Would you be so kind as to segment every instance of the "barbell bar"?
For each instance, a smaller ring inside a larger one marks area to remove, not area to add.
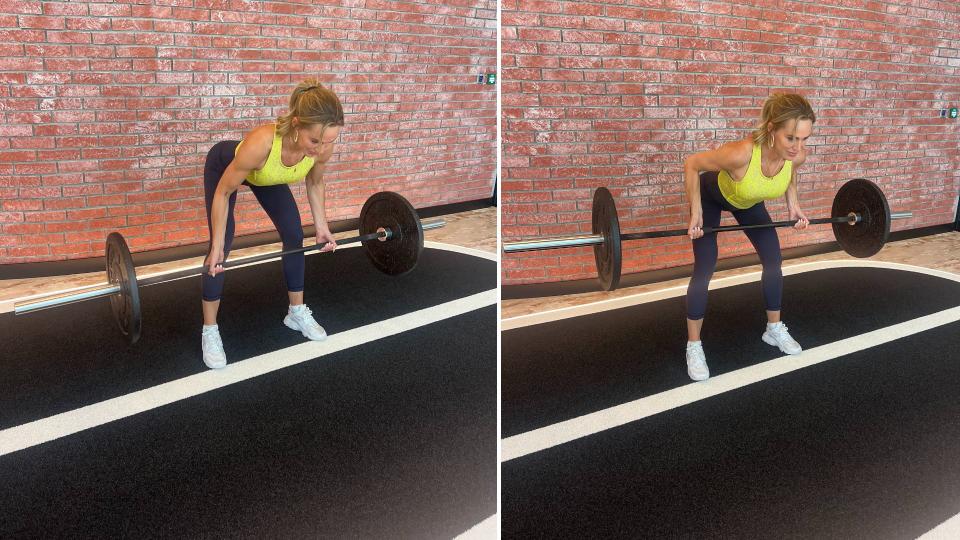
[[[831,217],[810,219],[809,224],[832,224],[837,241],[846,252],[855,257],[869,257],[879,251],[888,239],[891,220],[912,218],[912,212],[891,213],[885,197],[879,187],[871,181],[863,179],[855,179],[843,184],[834,199]],[[550,238],[526,241],[506,242],[503,247],[505,253],[545,250],[593,245],[599,280],[604,290],[614,290],[619,283],[622,262],[621,245],[623,241],[688,235],[687,229],[664,230],[621,234],[613,195],[606,188],[600,187],[594,193],[592,216],[593,234]],[[798,220],[789,220],[764,224],[709,227],[703,229],[704,234],[712,234],[729,231],[794,226]]]
[[[53,293],[38,299],[16,303],[14,307],[15,314],[19,315],[116,294],[120,292],[120,286],[104,284],[70,292]],[[226,269],[298,253],[304,253],[319,249],[324,246],[310,245],[310,246],[225,261],[221,266]],[[208,265],[137,279],[138,287],[145,287],[203,274],[208,271]],[[386,241],[391,239],[393,231],[387,229],[383,231],[336,240],[336,245],[340,246],[372,240]],[[422,223],[423,231],[444,227],[445,221],[440,220]],[[122,237],[120,233],[114,232],[110,234]]]
[[[137,279],[136,272],[127,243],[121,233],[113,232],[106,237],[105,258],[108,283],[73,291],[63,291],[38,298],[14,303],[14,315],[22,315],[42,310],[109,296],[115,318],[121,331],[132,345],[139,339],[142,325],[140,311],[139,287],[155,285],[207,273],[207,265]],[[392,192],[380,192],[370,197],[361,209],[359,235],[334,241],[337,246],[362,243],[375,267],[389,275],[400,275],[413,269],[423,248],[423,231],[445,227],[445,220],[421,222],[412,205],[400,195]],[[294,254],[320,250],[324,245],[311,245],[303,247],[257,255],[223,262],[222,267],[227,269]]]
[[[504,244],[504,251],[508,253],[543,250],[603,244],[605,241],[603,236],[598,234],[590,234],[525,241],[509,242]],[[794,226],[798,220],[772,222],[767,224],[721,226],[713,228],[707,226],[702,229],[705,235],[714,233],[750,229],[783,227]],[[666,237],[685,236],[689,233],[687,229],[668,230],[621,234],[620,241]],[[844,223],[853,224],[862,220],[861,216],[854,214],[850,216],[831,218],[818,218],[809,220],[809,224]],[[912,218],[912,212],[891,213],[890,219],[894,220]]]

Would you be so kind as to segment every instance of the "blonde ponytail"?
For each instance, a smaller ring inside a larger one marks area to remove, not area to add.
[[[287,136],[294,128],[294,117],[297,121],[297,126],[304,127],[319,124],[325,127],[332,126],[344,126],[343,108],[339,99],[333,91],[323,85],[315,78],[309,78],[298,84],[290,96],[289,111],[276,119],[276,133],[281,136]]]
[[[778,129],[791,120],[809,120],[815,124],[816,116],[809,102],[802,96],[798,94],[780,93],[774,93],[766,101],[763,107],[760,120],[752,134],[754,144],[762,145],[768,141],[771,134],[771,129],[767,126],[772,124],[772,130]]]

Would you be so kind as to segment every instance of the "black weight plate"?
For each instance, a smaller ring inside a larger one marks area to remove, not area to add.
[[[120,233],[115,232],[108,234],[105,251],[106,270],[109,283],[120,287],[120,293],[110,296],[111,305],[115,319],[121,331],[127,338],[130,344],[136,343],[140,337],[142,324],[140,303],[137,280],[131,254],[124,238]]]
[[[603,289],[609,291],[616,289],[621,276],[622,262],[620,227],[615,202],[612,195],[608,189],[601,187],[594,192],[592,212],[592,233],[598,235],[603,235],[604,243],[593,246],[599,281]]]
[[[846,223],[832,223],[833,229],[838,243],[850,255],[861,258],[869,257],[880,251],[887,241],[890,233],[890,210],[886,199],[881,189],[874,183],[865,179],[853,179],[841,186],[834,199],[831,217],[847,217],[851,212],[861,214],[861,221],[853,225]]]
[[[413,206],[401,195],[391,192],[379,192],[368,198],[361,209],[359,221],[359,233],[363,235],[377,232],[381,228],[389,229],[394,235],[386,241],[372,240],[362,242],[370,259],[376,268],[389,275],[401,275],[413,269],[423,249],[423,230],[417,213]]]

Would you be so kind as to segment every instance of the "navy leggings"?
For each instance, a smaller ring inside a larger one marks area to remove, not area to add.
[[[762,263],[762,277],[761,281],[766,310],[777,311],[781,309],[783,279],[781,267],[782,259],[779,241],[776,231],[772,228],[743,230],[756,250]],[[704,318],[706,311],[708,286],[716,265],[718,255],[717,234],[706,234],[700,238],[692,241],[695,260],[693,274],[688,287],[686,302],[688,319],[699,320]],[[763,201],[747,209],[739,210],[734,207],[724,198],[719,189],[717,180],[718,172],[705,172],[700,174],[700,190],[704,227],[717,227],[720,222],[722,209],[731,212],[738,223],[742,225],[772,223]]]
[[[299,209],[289,186],[285,184],[272,186],[255,186],[243,181],[249,187],[274,224],[280,235],[284,250],[294,249],[302,247],[304,238]],[[208,227],[212,238],[212,226],[210,216],[213,198],[222,175],[234,157],[238,141],[223,141],[214,145],[207,155],[204,171],[204,190]],[[289,291],[294,292],[304,291],[305,258],[303,253],[285,255],[281,258],[284,277]],[[202,287],[203,299],[209,301],[219,300],[223,292],[225,273],[221,272],[215,278],[206,273],[202,274]],[[224,261],[229,256],[235,230],[234,210],[237,196],[236,190],[229,198],[229,207],[224,242]]]

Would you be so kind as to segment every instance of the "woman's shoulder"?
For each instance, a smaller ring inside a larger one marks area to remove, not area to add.
[[[247,133],[243,139],[243,148],[247,148],[258,153],[268,153],[272,147],[274,139],[275,128],[275,124],[265,124],[254,128]]]
[[[254,128],[244,137],[244,141],[247,141],[255,143],[262,143],[267,142],[272,145],[275,135],[275,124],[270,123],[258,126]]]
[[[238,147],[235,158],[236,165],[249,169],[257,169],[262,168],[270,153],[273,145],[274,129],[273,124],[266,124],[254,128],[246,134],[242,141],[242,145]]]
[[[726,143],[719,148],[726,156],[726,161],[734,164],[738,166],[746,166],[751,161],[754,149],[754,144],[751,136],[740,140],[732,141]]]

